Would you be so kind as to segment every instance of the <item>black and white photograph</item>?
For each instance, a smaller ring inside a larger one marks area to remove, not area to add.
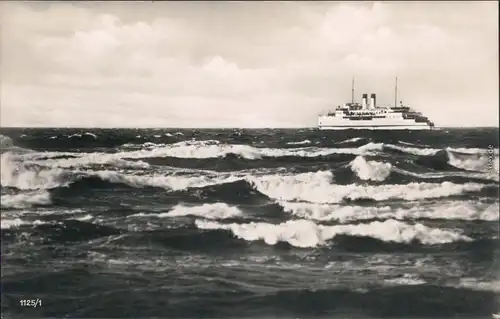
[[[0,14],[1,318],[280,318],[301,319],[408,318],[500,318],[499,133],[499,1],[1,1]]]

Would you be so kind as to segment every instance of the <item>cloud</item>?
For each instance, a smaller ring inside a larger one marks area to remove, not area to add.
[[[428,115],[439,125],[455,126],[498,125],[498,13],[495,2],[399,3],[292,3],[199,2],[141,3],[25,3],[3,2],[2,6],[1,85],[0,125],[5,126],[75,126],[130,127],[141,126],[204,127],[315,126],[317,113],[350,99],[351,76],[356,76],[356,94],[376,92],[380,103],[393,103],[393,78],[399,75],[401,96],[406,102]]]

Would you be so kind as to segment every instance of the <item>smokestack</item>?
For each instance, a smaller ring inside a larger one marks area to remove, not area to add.
[[[375,109],[376,103],[376,94],[372,93],[371,95],[370,102],[370,109]]]
[[[369,95],[365,94],[362,94],[362,109],[366,109],[367,107],[367,96]]]

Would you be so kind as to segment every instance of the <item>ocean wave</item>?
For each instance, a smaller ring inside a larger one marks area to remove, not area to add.
[[[191,158],[220,158],[232,154],[250,160],[260,159],[264,157],[284,157],[288,156],[307,157],[312,157],[325,156],[333,154],[351,154],[360,155],[383,149],[381,144],[369,143],[357,148],[329,148],[307,147],[286,149],[274,148],[259,148],[241,144],[223,144],[214,140],[207,140],[203,141],[185,141],[172,144],[161,144],[151,145],[144,149],[126,153],[119,156],[131,158],[164,157]]]
[[[6,128],[1,131],[9,135],[1,149],[1,172],[2,243],[10,260],[3,289],[11,292],[44,281],[49,286],[64,288],[58,282],[78,281],[79,285],[55,293],[63,297],[54,301],[62,306],[49,311],[53,316],[71,313],[71,294],[84,293],[97,283],[121,316],[139,316],[146,307],[150,316],[166,313],[175,317],[197,317],[201,312],[220,317],[240,316],[263,317],[275,314],[308,317],[320,314],[374,317],[419,317],[488,316],[497,311],[492,301],[498,293],[498,283],[491,258],[498,244],[499,199],[498,194],[498,129],[488,130],[413,131],[389,132],[319,131],[313,128],[296,130],[183,130],[185,136],[173,135],[176,130],[150,129],[50,129]],[[92,307],[103,296],[102,292],[85,299],[79,315],[89,317],[110,314],[102,307]],[[162,303],[162,295],[152,283],[161,276],[165,292],[182,301],[162,308],[147,306]],[[131,294],[126,285],[139,274],[144,278],[144,285]],[[103,269],[114,277],[111,283],[98,274]],[[144,292],[157,296],[153,303],[145,301]],[[27,260],[37,274],[26,276]],[[22,314],[14,307],[10,307],[12,316]],[[124,308],[116,301],[128,299]],[[238,309],[225,305],[244,304]]]
[[[217,141],[211,140],[204,141],[185,141],[172,144],[155,144],[149,142],[141,146],[140,150],[121,151],[114,153],[56,153],[38,153],[22,158],[23,163],[36,164],[57,168],[68,168],[95,165],[110,165],[122,168],[131,168],[144,169],[150,166],[145,161],[152,158],[204,159],[211,159],[236,157],[246,160],[269,159],[283,157],[311,158],[326,157],[339,154],[355,155],[370,154],[382,148],[382,144],[375,144],[371,143],[357,148],[329,148],[307,147],[287,149],[265,148],[258,148],[246,145],[221,144]]]
[[[408,146],[414,147],[412,146],[421,147],[428,147],[426,148],[430,147],[430,145],[424,144],[419,144],[421,143],[417,144],[408,142],[399,140],[398,143],[401,144]]]
[[[163,188],[174,191],[211,186],[223,187],[223,185],[242,181],[249,183],[252,187],[242,187],[238,193],[241,199],[251,195],[253,187],[262,194],[273,199],[292,201],[297,200],[321,203],[338,203],[348,200],[361,200],[368,199],[378,201],[393,199],[412,200],[453,196],[473,192],[477,192],[494,185],[475,183],[456,184],[451,182],[433,183],[422,183],[414,182],[406,184],[364,185],[355,184],[343,185],[334,185],[334,174],[330,171],[321,171],[288,175],[284,174],[270,174],[258,176],[245,174],[219,174],[190,176],[160,173],[153,173],[141,175],[128,174],[106,170],[98,171],[66,170],[57,168],[45,169],[34,167],[28,167],[23,163],[14,163],[10,161],[8,154],[2,154],[2,160],[1,181],[2,187],[13,187],[24,190],[49,189],[60,187],[66,187],[74,184],[73,188],[92,187],[113,187],[104,183],[121,184],[136,188],[151,187]],[[380,171],[370,168],[365,171],[359,170],[364,164],[360,158],[356,166],[362,177],[380,178]],[[207,190],[206,196],[212,195],[217,196],[222,192],[235,194],[229,185],[227,191],[219,190]]]
[[[24,208],[36,206],[40,206],[47,205],[51,204],[51,200],[50,193],[45,191],[40,192],[34,192],[24,193],[12,195],[2,195],[0,200],[1,204],[1,207],[6,208]]]
[[[44,224],[44,222],[39,220],[31,221],[25,220],[18,218],[12,219],[8,219],[2,218],[1,221],[1,229],[8,229],[15,228],[19,227],[23,225],[40,225]]]
[[[455,167],[449,164],[450,157],[448,152],[444,150],[442,150],[430,155],[422,155],[416,158],[413,162],[421,167],[429,168],[430,169],[436,171],[436,170],[441,171],[460,171]]]
[[[499,154],[499,149],[497,148],[459,148],[448,147],[444,148],[431,148],[424,144],[414,144],[400,141],[398,142],[407,146],[400,146],[392,144],[383,144],[386,149],[390,149],[414,155],[423,156],[433,155],[440,151],[444,151],[456,153],[460,153],[470,155],[474,155],[478,154],[482,155],[486,155],[491,153],[498,156]]]
[[[331,163],[340,162],[352,159],[349,157],[329,158],[333,156],[368,156],[375,155],[386,156],[395,151],[416,156],[415,162],[430,169],[479,171],[495,177],[498,173],[498,155],[494,156],[492,152],[498,153],[498,149],[492,150],[472,149],[467,153],[456,153],[452,148],[440,149],[403,147],[390,144],[370,142],[359,147],[351,148],[304,147],[294,148],[260,148],[247,145],[235,144],[223,144],[216,140],[190,140],[169,144],[157,144],[150,142],[138,145],[139,149],[131,150],[123,150],[113,153],[72,153],[48,152],[27,154],[17,159],[25,164],[34,164],[54,168],[86,168],[97,165],[107,165],[118,168],[147,169],[152,165],[183,165],[183,160],[194,159],[205,160],[226,158],[228,169],[244,165],[244,161],[265,160],[271,162],[276,161],[282,165],[288,162],[300,162],[301,157],[305,163],[315,160]],[[371,176],[367,169],[362,169],[360,164],[358,168],[359,177],[363,179],[383,181],[382,177]],[[226,167],[218,162],[214,162],[212,166],[216,167]],[[359,157],[354,163],[362,164]],[[239,158],[242,163],[237,165]],[[366,164],[374,164],[373,161]]]
[[[427,156],[432,155],[440,151],[442,149],[430,148],[425,148],[413,147],[405,146],[405,147],[392,144],[383,144],[383,147],[384,151],[395,151],[408,154],[420,156]]]
[[[219,172],[238,172],[252,170],[265,171],[271,169],[277,171],[290,170],[300,170],[309,167],[313,167],[319,165],[325,167],[325,166],[334,168],[336,166],[341,165],[354,159],[355,155],[345,154],[331,154],[333,155],[322,156],[313,158],[311,157],[297,157],[293,156],[279,157],[266,157],[256,160],[246,160],[234,155],[228,155],[223,158],[193,159],[194,158],[185,159],[170,157],[153,157],[140,160],[155,166],[198,169],[202,168]]]
[[[22,158],[8,152],[1,155],[1,187],[13,187],[24,190],[49,189],[67,186],[78,181],[81,185],[86,178],[97,177],[110,183],[123,184],[136,188],[149,187],[157,187],[175,191],[236,182],[240,180],[244,180],[252,185],[262,194],[274,199],[291,201],[297,200],[321,203],[338,203],[348,200],[363,200],[367,199],[378,201],[393,199],[414,200],[419,199],[445,197],[481,191],[486,188],[494,186],[471,182],[460,184],[445,181],[441,183],[425,183],[413,182],[405,184],[365,185],[354,184],[344,185],[335,185],[333,173],[327,170],[321,171],[288,175],[280,174],[269,174],[261,176],[257,176],[246,174],[221,174],[213,172],[212,176],[201,174],[197,176],[181,176],[163,172],[143,174],[129,174],[108,170],[90,171],[61,169],[58,165],[66,166],[65,161],[81,160],[83,158],[55,159],[51,160],[56,166],[48,169],[22,160]],[[367,161],[363,156],[358,156],[349,164],[352,171],[362,180],[384,181],[393,171],[405,174],[404,170],[395,168],[389,163],[374,161]],[[90,156],[85,159],[85,163],[98,162]],[[219,146],[218,141],[205,141],[204,143]],[[199,141],[187,141],[188,144],[199,146]],[[433,165],[432,159],[421,164]],[[93,154],[98,158],[104,159],[103,154]],[[425,174],[413,174],[417,178],[421,175],[425,178]],[[373,143],[368,149],[375,149]],[[117,154],[104,154],[112,157]],[[96,183],[89,180],[91,186]],[[438,162],[443,159],[433,158]]]
[[[42,168],[35,166],[28,166],[27,164],[14,161],[9,153],[1,154],[1,183],[2,187],[11,187],[23,190],[52,189],[59,187],[66,187],[73,183],[86,184],[92,186],[99,182],[95,180],[96,177],[106,182],[120,184],[125,184],[131,187],[153,187],[164,188],[174,190],[179,190],[191,187],[203,187],[208,185],[219,184],[233,181],[237,178],[222,178],[202,176],[183,176],[165,175],[161,173],[148,175],[135,175],[106,170],[99,171],[69,170],[58,168]]]
[[[93,217],[91,214],[87,214],[79,217],[77,217],[72,218],[78,221],[88,221],[94,219],[94,215]]]
[[[355,137],[353,138],[348,139],[338,142],[335,143],[337,144],[341,144],[352,143],[365,140],[367,139],[363,137]]]
[[[499,148],[491,148],[493,147],[487,148],[459,148],[447,147],[446,150],[457,153],[472,155],[476,154],[480,154],[484,155],[491,154],[498,156],[499,154]]]
[[[42,236],[44,243],[62,243],[66,245],[72,242],[83,242],[88,240],[122,234],[125,230],[112,227],[88,222],[89,218],[85,216],[81,216],[79,221],[74,217],[53,223],[44,223],[35,225],[37,235]]]
[[[417,274],[411,274],[407,273],[395,278],[387,279],[384,282],[390,285],[402,285],[406,286],[415,285],[421,285],[426,284],[426,281],[418,276]]]
[[[67,173],[65,170],[57,168],[53,169],[44,169],[33,166],[29,166],[24,163],[18,161],[12,153],[8,152],[0,155],[0,163],[1,167],[0,174],[0,179],[2,187],[12,187],[24,190],[49,189],[64,185],[61,181]]]
[[[187,216],[202,217],[206,219],[223,219],[239,217],[243,215],[243,212],[238,208],[234,206],[231,206],[225,203],[214,203],[212,204],[206,204],[195,206],[175,205],[170,211],[162,213],[156,213],[147,214],[141,213],[128,216],[131,217],[149,217],[153,216],[161,218],[170,217],[182,217]]]
[[[64,155],[60,153],[50,154],[43,154],[42,152],[41,156],[37,154],[29,157],[32,159],[22,161],[26,164],[38,164],[46,167],[61,168],[79,168],[98,165],[107,165],[119,168],[146,169],[151,166],[147,163],[139,160],[131,161],[121,158],[115,154],[97,153],[86,153],[82,154],[78,153],[68,153]]]
[[[495,184],[468,183],[462,184],[456,184],[451,182],[433,183],[423,183],[414,182],[406,184],[362,185],[353,184],[347,185],[336,185],[332,183],[334,177],[330,171],[319,171],[315,173],[307,173],[292,175],[269,175],[251,179],[251,181],[260,192],[274,199],[289,201],[304,201],[318,203],[340,203],[346,200],[361,200],[368,199],[376,201],[380,201],[392,199],[407,200],[414,200],[446,197],[480,191],[490,187],[496,187]]]
[[[140,159],[169,157],[176,158],[206,159],[213,158],[224,158],[230,156],[236,156],[246,160],[254,160],[268,158],[300,157],[305,158],[312,158],[327,157],[333,155],[340,154],[360,156],[369,155],[378,155],[395,150],[402,153],[419,156],[435,156],[439,157],[440,152],[447,152],[445,162],[458,168],[471,169],[467,164],[460,164],[456,159],[457,156],[453,154],[454,149],[449,148],[445,149],[425,148],[405,147],[389,144],[370,142],[361,146],[353,148],[300,147],[298,148],[258,148],[247,145],[231,144],[223,144],[214,140],[207,140],[205,141],[185,141],[172,144],[152,144],[144,145],[142,149],[130,152],[125,152],[109,155],[121,158]],[[487,161],[491,160],[491,151],[484,149],[470,149],[468,155],[473,157],[465,159],[471,163],[477,158],[478,163],[473,167],[482,166],[484,170],[487,166]],[[495,161],[498,168],[498,155]],[[494,151],[498,154],[498,148]],[[452,164],[447,162],[454,161]]]
[[[33,150],[26,148],[20,147],[14,144],[14,141],[9,137],[2,134],[0,134],[0,154],[3,154],[2,155],[7,152],[19,154],[25,154],[34,152]]]
[[[452,152],[448,152],[448,162],[452,165],[458,168],[464,169],[470,171],[478,171],[491,173],[498,176],[499,168],[499,159],[498,155],[480,153],[470,154],[465,154],[467,155]]]
[[[292,145],[300,145],[311,144],[311,141],[306,139],[307,140],[304,140],[296,142],[288,142],[285,144]]]
[[[319,204],[299,202],[289,202],[283,201],[279,203],[285,211],[297,217],[319,221],[336,221],[344,223],[354,221],[378,219],[380,220],[387,219],[405,220],[428,219],[465,220],[470,221],[474,220],[495,221],[499,220],[499,212],[498,203],[491,204],[468,201],[454,201],[431,204],[416,204],[409,207],[395,208],[387,205],[383,206],[359,206],[343,205]]]
[[[175,191],[180,190],[184,190],[190,188],[200,188],[215,185],[220,185],[236,181],[239,178],[228,176],[230,177],[223,176],[219,177],[199,176],[182,176],[168,175],[166,176],[160,173],[155,175],[129,175],[111,171],[95,171],[89,176],[96,176],[106,181],[113,183],[121,183],[129,186],[138,188],[147,187],[154,187],[167,189]]]
[[[494,181],[498,182],[500,178],[498,175],[487,172],[467,171],[437,171],[415,172],[403,169],[393,166],[392,169],[391,174],[398,174],[413,178],[419,180],[431,180],[450,179],[454,181],[460,180],[485,182],[490,181]]]
[[[498,175],[499,169],[499,160],[498,149],[479,149],[475,148],[471,149],[457,149],[447,148],[443,150],[437,150],[428,154],[425,151],[418,155],[422,156],[416,160],[416,163],[433,169],[442,170],[459,169],[468,171],[489,173],[491,175]]]
[[[420,156],[416,163],[430,163],[430,165],[424,165],[434,169],[448,169],[450,166],[454,168],[464,169],[469,171],[498,172],[498,163],[499,149],[487,148],[489,149],[471,148],[452,148],[448,147],[443,149],[411,147],[405,147],[389,144],[384,144],[383,149],[384,151],[393,150],[412,155]],[[488,166],[493,166],[493,169]]]
[[[13,140],[10,137],[0,134],[0,150],[2,150],[10,148],[14,146]]]
[[[363,180],[367,180],[382,181],[386,179],[390,175],[392,166],[390,163],[383,163],[375,161],[366,161],[364,157],[358,156],[349,164],[353,172],[355,172],[357,176]]]
[[[496,280],[482,281],[475,278],[461,278],[459,283],[457,284],[459,285],[449,285],[452,286],[457,286],[461,288],[465,288],[478,291],[491,291],[496,293],[500,293],[500,280]]]
[[[67,138],[74,138],[76,137],[81,138],[85,136],[89,136],[95,139],[97,139],[98,138],[96,134],[88,132],[86,132],[82,134],[75,133],[75,134],[68,135]]]
[[[249,241],[263,240],[267,245],[274,245],[280,242],[286,242],[293,246],[303,248],[327,245],[327,241],[333,239],[339,235],[345,235],[359,237],[369,237],[386,242],[404,243],[408,244],[412,242],[417,241],[425,245],[445,244],[460,241],[472,241],[473,239],[454,231],[427,227],[421,224],[410,225],[400,221],[390,219],[383,222],[376,221],[368,224],[344,225],[326,226],[317,224],[309,220],[295,220],[289,221],[279,224],[273,224],[258,222],[239,224],[235,223],[229,224],[223,224],[218,222],[202,220],[196,220],[195,225],[201,229],[215,230],[219,229],[231,231],[236,237]]]

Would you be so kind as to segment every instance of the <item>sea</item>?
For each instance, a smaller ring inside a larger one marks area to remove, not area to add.
[[[1,128],[1,302],[3,318],[489,318],[500,310],[499,174],[499,128],[443,128],[430,131],[321,131],[312,128],[296,129],[125,129]]]

